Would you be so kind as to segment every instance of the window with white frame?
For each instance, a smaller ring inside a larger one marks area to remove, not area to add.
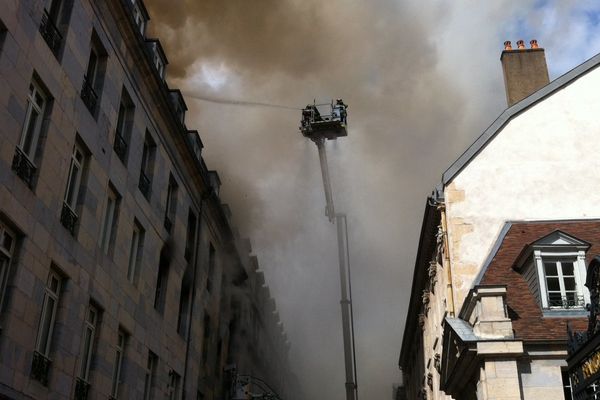
[[[132,238],[131,242],[129,259],[127,277],[130,282],[135,284],[137,277],[137,273],[142,253],[144,234],[144,230],[136,220],[134,223]]]
[[[586,275],[585,254],[589,244],[560,231],[555,231],[530,245],[529,252],[524,255],[530,260],[523,268],[523,274],[532,292],[537,298],[542,308],[546,310],[582,310],[590,301],[589,292],[585,285]]]
[[[27,106],[25,120],[18,147],[27,158],[33,163],[35,154],[40,136],[44,112],[46,105],[46,96],[38,84],[34,79],[29,86],[29,91],[27,99]]]
[[[12,257],[13,257],[16,241],[16,235],[1,222],[0,223],[0,316],[3,308],[3,304],[7,287]]]
[[[43,302],[36,345],[37,352],[49,359],[50,348],[55,324],[55,322],[62,282],[61,278],[55,271],[51,270],[48,276]]]
[[[156,370],[158,359],[157,355],[149,350],[145,375],[144,394],[143,400],[152,400],[154,397],[154,392],[155,382]]]
[[[75,232],[75,228],[78,218],[76,208],[79,194],[82,182],[83,171],[86,157],[86,155],[82,147],[76,143],[73,148],[73,152],[72,152],[68,177],[63,203],[63,207],[61,215],[61,222],[73,235]]]
[[[116,222],[118,214],[119,196],[113,188],[109,186],[104,216],[102,224],[102,228],[99,245],[104,253],[108,255],[109,250],[112,245]]]
[[[112,382],[111,387],[111,396],[114,400],[118,398],[119,388],[121,381],[121,375],[124,355],[127,337],[126,333],[121,329],[119,329],[116,348],[115,349],[115,358],[113,366]]]
[[[173,370],[171,370],[169,374],[170,376],[168,390],[169,388],[169,400],[179,400],[181,397],[180,381],[181,379],[179,374],[178,374]]]
[[[85,158],[85,154],[81,147],[76,143],[73,148],[71,159],[67,184],[64,200],[64,202],[75,214],[77,199],[81,183]]]
[[[89,379],[90,368],[93,354],[93,350],[95,339],[98,316],[98,311],[96,307],[90,304],[87,309],[83,335],[81,356],[79,374],[79,378],[87,383]]]

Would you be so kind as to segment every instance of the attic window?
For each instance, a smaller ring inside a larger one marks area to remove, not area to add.
[[[559,231],[556,231],[532,243],[525,254],[526,260],[522,269],[523,274],[527,281],[532,292],[544,310],[582,310],[590,301],[588,289],[584,286],[586,278],[585,254],[589,244]]]
[[[161,78],[164,78],[164,64],[160,57],[159,53],[158,55],[158,51],[155,46],[154,58],[154,62],[156,69],[158,72]]]
[[[142,36],[144,36],[145,30],[146,20],[139,5],[136,0],[132,0],[132,11],[134,20]]]

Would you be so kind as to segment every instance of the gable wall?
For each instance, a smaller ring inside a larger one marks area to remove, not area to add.
[[[451,263],[456,311],[460,310],[465,297],[500,232],[506,220],[534,220],[600,218],[600,156],[597,151],[600,147],[600,99],[597,89],[600,85],[600,69],[595,69],[513,119],[454,179],[445,189],[447,213],[449,252]]]

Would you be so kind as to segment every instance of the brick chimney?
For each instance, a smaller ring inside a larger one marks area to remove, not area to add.
[[[522,100],[549,83],[549,78],[544,49],[538,47],[537,40],[530,40],[530,48],[526,48],[523,39],[517,42],[517,49],[512,49],[512,45],[510,41],[505,42],[501,57],[506,93],[507,102],[509,107]]]

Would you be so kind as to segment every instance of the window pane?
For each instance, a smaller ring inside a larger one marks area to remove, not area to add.
[[[3,235],[2,246],[6,251],[10,253],[12,251],[12,247],[13,239],[11,235],[7,232],[4,232]]]
[[[570,291],[575,291],[576,286],[574,278],[568,277],[569,278],[565,278],[564,281],[565,290]]]
[[[546,275],[547,276],[558,276],[556,263],[552,262],[546,262],[544,264]]]
[[[70,206],[73,209],[75,206],[76,195],[78,176],[80,172],[79,168],[72,160],[71,165],[71,169],[69,178],[68,187],[65,200],[66,204]]]
[[[547,281],[548,291],[560,291],[559,279],[557,278],[547,278]]]
[[[52,327],[53,319],[53,315],[55,304],[55,300],[46,294],[45,299],[45,307],[43,307],[43,311],[39,341],[38,351],[42,353],[47,356],[48,345],[49,339],[49,335]]]
[[[23,141],[23,145],[22,149],[25,154],[31,158],[33,158],[34,154],[33,149],[34,138],[36,134],[35,130],[36,128],[39,115],[38,111],[32,107],[30,116],[26,123],[27,124],[25,132],[25,136]]]
[[[573,276],[574,274],[574,266],[573,262],[563,262],[565,261],[561,262],[562,268],[562,272],[564,276]]]
[[[91,353],[91,348],[92,332],[90,328],[86,328],[84,334],[84,346],[82,355],[81,368],[81,372],[80,377],[85,380],[88,381],[89,364]]]

